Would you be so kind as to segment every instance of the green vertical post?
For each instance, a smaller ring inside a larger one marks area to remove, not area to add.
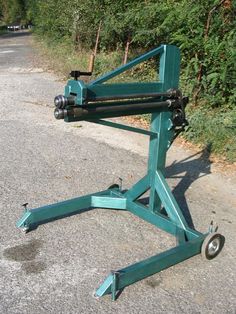
[[[148,170],[150,174],[150,184],[151,188],[150,190],[149,209],[152,211],[160,211],[161,207],[161,203],[160,199],[157,194],[155,187],[155,174],[157,169],[163,171],[165,166],[166,158],[166,154],[171,142],[170,142],[173,137],[173,133],[174,131],[171,127],[171,113],[168,108],[161,112],[153,113],[151,119],[151,125],[150,130],[157,133],[158,137],[150,136],[149,153]],[[178,87],[180,70],[180,52],[178,48],[174,46],[168,45],[163,46],[163,51],[160,56],[159,79],[162,84],[162,92],[166,91],[170,89],[177,89]]]

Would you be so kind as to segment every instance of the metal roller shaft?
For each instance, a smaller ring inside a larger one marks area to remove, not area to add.
[[[166,97],[168,98],[175,97],[177,93],[177,90],[169,90],[169,91],[161,93],[160,92],[158,93],[141,93],[130,95],[121,95],[103,96],[99,96],[94,99],[92,98],[90,99],[88,98],[89,101],[106,101],[111,100],[128,99],[147,98],[151,98]]]
[[[118,114],[123,116],[126,115],[133,115],[141,113],[147,113],[152,112],[156,109],[162,107],[169,107],[178,100],[165,100],[167,101],[162,101],[154,103],[147,103],[129,104],[113,105],[115,106],[109,105],[96,106],[94,105],[89,105],[85,107],[72,107],[66,110],[59,109],[55,109],[54,115],[56,119],[63,119],[66,117],[70,117],[77,118],[82,120],[84,118],[85,120],[89,118],[106,117],[116,117]]]
[[[162,97],[171,98],[175,98],[179,96],[180,91],[178,90],[171,89],[166,92],[158,93],[149,93],[151,92],[126,95],[120,95],[100,96],[94,96],[88,95],[87,100],[87,102],[93,102],[93,103],[102,101],[117,100],[133,99],[150,98],[157,99]],[[66,97],[62,95],[59,95],[55,97],[54,102],[55,106],[59,109],[65,109],[67,105],[72,106],[73,106],[77,103],[75,103],[76,98],[75,94],[74,96],[70,95],[69,97]]]

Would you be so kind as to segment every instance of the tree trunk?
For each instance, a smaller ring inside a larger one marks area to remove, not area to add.
[[[127,62],[129,49],[130,41],[131,41],[129,36],[126,43],[125,51],[124,60],[123,59],[123,64],[126,64]]]

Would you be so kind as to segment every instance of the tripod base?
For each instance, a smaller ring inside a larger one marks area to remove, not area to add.
[[[119,291],[129,285],[185,260],[201,252],[202,244],[206,236],[188,227],[176,202],[161,172],[157,171],[155,175],[155,189],[165,209],[165,215],[158,211],[154,211],[149,208],[153,208],[153,204],[145,205],[140,202],[138,198],[151,188],[151,181],[154,179],[148,174],[138,182],[128,191],[121,191],[117,185],[104,191],[84,196],[38,208],[26,210],[22,217],[17,223],[17,227],[21,228],[27,232],[36,226],[47,222],[53,220],[68,216],[72,214],[81,213],[86,210],[92,208],[104,208],[122,210],[127,210],[148,222],[165,231],[175,236],[179,245],[160,254],[156,255],[127,267],[111,273],[97,290],[95,294],[99,297],[107,294],[111,294],[114,301]]]

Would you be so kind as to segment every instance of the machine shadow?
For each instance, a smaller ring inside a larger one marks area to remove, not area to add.
[[[30,227],[30,229],[26,232],[29,232],[35,230],[41,225],[45,224],[58,220],[73,216],[87,212],[94,209],[94,207],[89,207],[87,208],[76,210],[74,212],[61,215],[59,215],[59,216],[47,219],[45,219],[37,223],[33,223]]]
[[[210,157],[212,144],[208,144],[204,149],[184,159],[177,162],[175,161],[171,164],[165,168],[165,177],[168,179],[180,179],[180,180],[173,189],[172,192],[190,228],[195,229],[194,224],[192,219],[187,201],[185,195],[190,186],[198,179],[211,173],[211,162],[209,158]],[[144,204],[148,204],[150,198],[142,198],[140,201]]]
[[[212,144],[208,144],[204,149],[178,162],[174,162],[166,168],[166,177],[170,179],[181,179],[177,184],[172,191],[180,207],[187,222],[191,228],[195,229],[194,224],[192,219],[187,201],[185,196],[186,192],[193,182],[200,178],[210,174],[211,172],[211,162],[209,158],[211,153],[212,148]]]

